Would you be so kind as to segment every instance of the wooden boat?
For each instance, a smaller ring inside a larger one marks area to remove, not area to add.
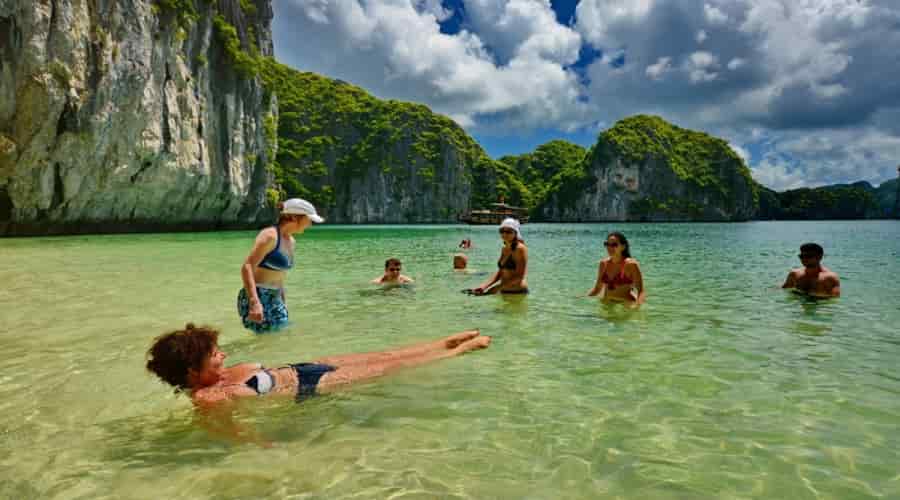
[[[523,224],[528,222],[528,209],[521,207],[515,207],[502,202],[490,204],[491,209],[473,210],[458,217],[459,221],[469,224],[476,225],[499,225],[506,217],[511,217],[516,219]]]

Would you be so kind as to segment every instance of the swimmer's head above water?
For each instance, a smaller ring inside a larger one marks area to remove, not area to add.
[[[464,254],[458,253],[453,256],[453,269],[458,270],[465,270],[467,267],[467,263],[468,257]]]
[[[224,370],[223,361],[227,355],[218,348],[218,330],[208,327],[198,327],[189,322],[183,330],[176,330],[157,337],[147,354],[148,359],[146,365],[147,370],[155,374],[162,380],[179,390],[186,390],[196,385],[209,385],[215,382],[214,378]]]
[[[821,245],[814,243],[806,243],[800,246],[800,252],[798,256],[802,264],[807,268],[814,268],[819,267],[824,256],[824,250]]]
[[[629,242],[623,233],[619,232],[612,232],[609,233],[605,242],[604,241],[604,246],[607,250],[608,254],[612,257],[619,255],[623,258],[631,258]]]

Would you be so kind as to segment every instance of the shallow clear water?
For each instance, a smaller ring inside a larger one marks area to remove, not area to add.
[[[900,333],[900,222],[874,221],[722,224],[526,225],[524,234],[530,250],[529,297],[471,297],[458,292],[485,277],[453,275],[450,258],[461,238],[472,237],[471,268],[493,271],[500,247],[495,228],[455,226],[316,227],[298,238],[297,264],[287,280],[292,326],[276,335],[256,336],[242,329],[235,311],[240,265],[255,236],[251,232],[0,239],[0,498],[627,498],[631,499],[762,498],[821,499],[900,498]],[[273,448],[222,442],[197,425],[188,398],[176,395],[143,371],[144,354],[154,336],[189,321],[217,325],[230,362],[255,361],[276,365],[330,354],[376,350],[476,327],[495,338],[492,348],[301,403],[257,398],[237,406],[234,418],[276,444]],[[580,296],[592,286],[606,231],[623,229],[644,271],[650,301],[636,313]],[[807,239],[824,244],[827,265],[842,275],[844,298],[815,302],[777,289]],[[369,285],[389,255],[401,258],[415,288],[380,291]]]

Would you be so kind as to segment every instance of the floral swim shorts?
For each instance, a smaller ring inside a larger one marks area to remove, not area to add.
[[[256,287],[257,294],[263,309],[263,322],[255,322],[249,318],[249,298],[245,289],[241,288],[237,298],[237,308],[242,320],[244,327],[258,333],[264,333],[276,331],[285,326],[288,322],[288,312],[282,296],[283,292],[282,289]]]

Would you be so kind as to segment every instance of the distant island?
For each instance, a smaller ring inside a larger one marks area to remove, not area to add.
[[[378,99],[352,84],[287,67],[274,60],[271,29],[272,9],[269,0],[202,2],[187,0],[146,0],[101,4],[59,0],[71,14],[55,23],[39,23],[13,17],[0,19],[12,46],[0,45],[0,67],[16,69],[2,74],[0,84],[11,92],[0,92],[0,235],[16,235],[252,228],[272,221],[277,200],[300,196],[313,202],[331,223],[450,223],[474,209],[485,208],[500,198],[527,209],[532,221],[744,221],[758,219],[892,218],[900,216],[897,179],[875,187],[867,182],[776,192],[755,183],[745,162],[720,138],[679,127],[653,115],[627,117],[601,133],[590,149],[556,139],[530,153],[493,159],[458,124],[420,104]],[[42,40],[46,43],[21,44],[20,40]]]

